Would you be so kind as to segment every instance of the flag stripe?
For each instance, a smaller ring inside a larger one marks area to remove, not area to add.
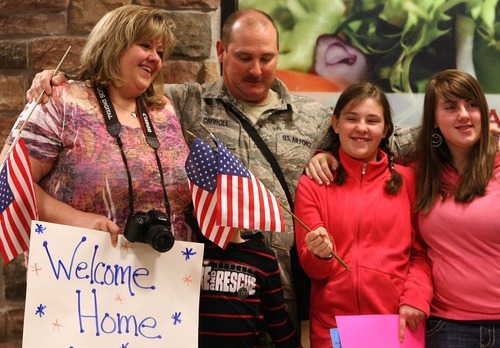
[[[242,180],[242,184],[241,185],[243,192],[248,193],[242,195],[243,202],[242,203],[243,208],[241,214],[240,213],[240,218],[245,224],[249,224],[249,213],[251,212],[250,207],[251,200],[248,198],[250,198],[249,189],[249,182],[246,180]]]
[[[11,236],[12,234],[10,230],[5,223],[5,219],[2,219],[1,222],[2,233],[1,244],[1,249],[5,264],[6,263],[7,263],[12,259],[15,257],[13,251],[17,251],[20,247],[19,248],[14,246],[12,242]]]
[[[228,187],[229,191],[228,190],[227,196],[231,203],[232,209],[229,215],[228,221],[230,221],[229,226],[238,225],[239,211],[238,207],[240,202],[239,199],[241,196],[239,190],[240,190],[238,181],[240,179],[236,176],[228,176],[228,183],[229,183]]]
[[[228,225],[230,221],[227,221],[227,217],[229,216],[229,204],[221,204],[222,200],[221,194],[224,194],[220,191],[222,190],[217,190],[217,211],[221,212],[217,215],[217,222],[221,225]],[[226,183],[227,178],[223,177],[220,178],[221,182],[217,178],[218,185],[222,185],[227,186],[227,181]]]
[[[259,181],[258,185],[260,186],[260,190],[259,190],[262,194],[263,202],[262,209],[264,209],[260,212],[263,213],[265,218],[261,225],[264,229],[269,230],[269,223],[270,217],[269,206],[269,202],[267,192],[268,191],[264,189],[263,183],[262,185]]]
[[[259,225],[255,225],[261,227],[264,223],[265,225],[266,218],[267,217],[261,213],[265,210],[264,209],[265,205],[263,193],[258,183],[256,182],[255,184],[257,191],[259,199],[259,204],[258,209],[255,210],[259,213]]]
[[[241,221],[243,225],[245,221],[243,218],[243,213],[244,207],[243,202],[246,196],[248,196],[247,192],[245,191],[245,187],[249,185],[244,185],[243,182],[247,183],[245,182],[249,181],[245,179],[240,176],[237,176],[232,179],[236,181],[236,185],[238,185],[235,190],[232,190],[237,192],[238,197],[235,198],[237,206],[242,208],[238,210],[238,214],[235,214],[233,220],[240,221]]]
[[[256,226],[260,226],[260,210],[261,200],[259,194],[258,189],[254,182],[253,181],[251,186],[252,188],[254,204],[254,208],[252,212],[253,214],[253,225]]]
[[[12,241],[18,246],[17,250],[19,254],[28,249],[29,241],[29,233],[31,220],[35,218],[35,214],[31,214],[31,207],[35,207],[34,198],[34,189],[32,179],[29,171],[29,163],[21,148],[16,145],[15,152],[15,156],[11,155],[9,159],[9,172],[8,181],[13,193],[16,198],[8,211],[10,223],[16,225],[9,228],[11,233],[14,237]]]
[[[16,189],[12,191],[17,193],[17,198],[12,206],[12,209],[15,213],[11,220],[16,226],[15,232],[18,239],[21,235],[24,242],[25,248],[27,248],[29,241],[28,232],[30,228],[31,220],[35,217],[30,212],[32,207],[36,205],[33,200],[33,196],[25,193],[30,192],[34,192],[34,187],[26,184],[28,183],[32,184],[31,175],[28,178],[26,174],[14,169],[13,174],[9,176],[9,182],[11,180],[10,186]],[[23,181],[15,180],[16,177],[22,178]],[[15,215],[18,219],[13,219]],[[23,180],[29,180],[27,182]]]

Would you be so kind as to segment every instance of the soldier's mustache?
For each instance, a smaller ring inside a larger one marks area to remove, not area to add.
[[[262,82],[262,78],[258,77],[252,77],[248,76],[244,78],[245,81],[254,82]]]

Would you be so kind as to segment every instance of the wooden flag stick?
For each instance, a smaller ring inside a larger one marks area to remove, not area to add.
[[[306,229],[306,231],[311,232],[311,229],[299,218],[286,207],[280,202],[278,201],[283,209],[287,212],[300,224],[301,224],[304,229]],[[350,269],[348,265],[334,252],[332,250],[332,257],[336,259],[346,270],[350,271]]]
[[[292,218],[296,220],[298,222],[309,232],[311,232],[311,229],[292,212],[286,207],[277,199],[278,202],[283,209],[292,216]],[[350,271],[349,267],[336,253],[332,251],[332,257],[334,257],[346,270]],[[216,139],[214,135],[200,122],[200,126],[208,133],[209,133],[211,137],[215,140]]]
[[[32,114],[36,106],[37,105],[38,105],[45,94],[45,90],[43,90],[37,99],[35,105],[31,110],[26,118],[25,122],[23,124],[19,130],[19,135],[16,139],[20,137],[20,135],[28,121]],[[51,76],[51,78],[52,78],[57,75],[61,66],[63,62],[67,56],[71,48],[71,46],[69,46],[59,63],[56,67]],[[15,141],[11,146],[12,148],[15,144]]]
[[[39,104],[42,98],[45,94],[45,90],[43,90],[37,99],[36,102],[31,108],[24,122],[18,131],[17,135],[14,139],[5,157],[1,167],[0,168],[3,169],[4,165],[5,165],[8,158],[12,149],[13,149],[19,140],[21,136],[21,134],[25,127],[34,110],[38,104]],[[54,77],[58,72],[60,68],[60,67],[68,54],[71,48],[71,46],[69,46],[59,63],[53,72],[51,77]]]
[[[208,128],[200,122],[199,125],[211,136],[214,141],[216,140],[216,139],[215,135],[208,130]]]

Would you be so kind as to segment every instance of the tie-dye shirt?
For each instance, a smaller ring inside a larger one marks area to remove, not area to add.
[[[104,116],[92,88],[87,87],[83,82],[70,81],[54,88],[49,103],[37,106],[22,133],[31,157],[52,164],[52,169],[39,183],[44,190],[53,197],[79,210],[107,216],[123,230],[130,212],[129,203],[129,189],[126,169],[116,139],[107,132]],[[184,212],[190,202],[190,197],[184,165],[189,149],[184,140],[179,122],[171,103],[168,99],[164,109],[147,109],[160,143],[159,154],[162,165],[171,213],[172,230],[177,240],[188,240],[187,231],[184,221]],[[131,175],[133,187],[134,210],[145,212],[151,209],[158,209],[165,212],[164,195],[154,150],[147,143],[142,129],[122,125],[120,135]],[[33,103],[26,107],[14,129],[18,129],[24,122]],[[13,130],[7,142],[11,143],[18,131]]]

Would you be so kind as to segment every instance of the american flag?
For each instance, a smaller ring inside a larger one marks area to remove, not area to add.
[[[231,227],[220,226],[216,221],[216,202],[217,198],[216,194],[217,184],[217,152],[204,142],[197,138],[194,143],[186,160],[185,166],[195,211],[198,222],[203,235],[216,244],[225,249],[232,231]]]
[[[38,218],[38,213],[35,198],[34,188],[27,151],[22,138],[11,148],[11,150],[0,173],[0,249],[5,263],[7,263],[24,251],[28,250],[31,224],[31,220]]]
[[[284,231],[284,222],[280,205],[276,199],[259,180],[252,175],[243,165],[220,141],[216,138],[217,151],[201,140],[196,138],[186,162],[186,170],[196,214],[202,233],[209,239],[224,249],[227,244],[232,228],[243,228],[276,231]]]
[[[218,171],[217,210],[221,225],[242,228],[281,232],[284,232],[285,226],[281,206],[273,194],[219,141],[216,141],[218,150]]]

